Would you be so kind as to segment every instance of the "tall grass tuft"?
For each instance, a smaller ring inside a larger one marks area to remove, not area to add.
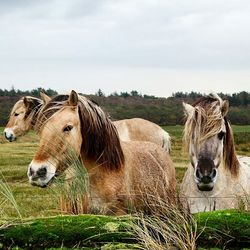
[[[87,213],[88,209],[87,198],[88,188],[89,184],[87,171],[82,162],[79,155],[74,149],[74,147],[64,141],[62,136],[56,129],[52,128],[52,132],[56,134],[58,144],[62,143],[65,147],[65,151],[61,154],[60,153],[53,155],[50,151],[50,147],[54,146],[51,142],[47,142],[46,149],[51,158],[54,163],[58,164],[57,168],[57,175],[55,178],[53,187],[51,189],[53,195],[58,201],[61,213],[66,214],[78,214]]]
[[[133,230],[135,231],[137,240],[140,242],[142,249],[149,250],[164,250],[168,249],[195,250],[196,248],[196,239],[198,238],[197,231],[197,224],[194,218],[188,212],[183,210],[180,206],[173,204],[166,203],[165,201],[160,201],[150,215],[146,215],[142,213],[138,213],[135,217],[133,224]]]
[[[0,212],[2,216],[2,218],[5,213],[5,205],[8,204],[10,204],[12,208],[13,207],[17,214],[20,219],[22,218],[19,208],[16,201],[10,188],[5,180],[4,176],[1,173],[2,178],[0,180]]]
[[[58,178],[55,183],[56,185],[56,189],[60,195],[59,198],[60,208],[62,213],[73,214],[78,214],[87,213],[88,211],[87,196],[89,183],[88,179],[88,175],[86,170],[82,162],[77,154],[72,150],[68,149],[65,156],[64,165],[66,169],[63,175]]]

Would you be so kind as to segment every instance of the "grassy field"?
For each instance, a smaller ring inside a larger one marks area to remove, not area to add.
[[[5,140],[3,136],[3,128],[0,128],[0,179],[4,179],[13,193],[19,207],[20,212],[23,217],[26,218],[40,217],[58,214],[58,196],[53,185],[47,189],[43,189],[31,186],[28,182],[27,173],[26,175],[28,165],[33,157],[38,145],[38,137],[32,132],[14,142],[10,143]],[[182,126],[169,126],[163,128],[167,130],[172,138],[172,146],[171,155],[177,170],[178,183],[180,183],[185,171],[185,168],[188,163],[188,159],[187,155],[182,148]],[[236,147],[238,154],[250,156],[250,126],[233,126],[234,133],[235,137]],[[12,218],[18,216],[12,205],[6,201],[0,190],[0,218]]]

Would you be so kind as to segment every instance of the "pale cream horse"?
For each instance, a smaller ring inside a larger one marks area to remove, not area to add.
[[[36,123],[37,115],[42,107],[43,104],[47,103],[51,99],[47,95],[41,92],[41,99],[36,98],[28,96],[22,98],[16,103],[12,109],[9,120],[4,131],[5,136],[8,141],[14,141],[18,137],[25,134],[30,130],[33,130],[34,126]],[[152,142],[164,148],[169,153],[171,146],[171,139],[168,133],[156,124],[144,119],[138,118],[131,119],[126,119],[113,122],[118,131],[121,140],[126,141],[147,141]]]
[[[229,106],[228,101],[224,101],[216,94],[212,94],[202,98],[192,106],[188,104],[184,103],[184,108],[187,119],[184,131],[184,141],[188,150],[191,163],[188,167],[181,185],[180,194],[181,201],[190,209],[191,213],[206,211],[236,208],[243,203],[246,207],[249,206],[250,184],[250,157],[237,157],[235,150],[232,130],[226,116]]]
[[[94,210],[102,213],[123,214],[128,212],[128,206],[144,211],[150,210],[150,205],[156,197],[163,199],[170,204],[175,201],[175,190],[176,186],[175,169],[168,153],[156,144],[148,142],[129,141],[125,142],[120,140],[116,129],[114,125],[99,106],[86,98],[72,91],[70,95],[60,95],[50,100],[42,109],[37,121],[40,138],[40,145],[38,150],[28,168],[28,176],[30,183],[41,187],[45,187],[54,180],[55,175],[65,170],[65,162],[68,162],[68,150],[73,151],[79,156],[87,171],[89,180],[89,187],[86,198],[89,213]],[[69,161],[69,166],[73,163]]]

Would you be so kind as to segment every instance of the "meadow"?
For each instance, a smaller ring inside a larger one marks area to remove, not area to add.
[[[27,174],[27,168],[38,146],[39,140],[38,136],[34,132],[30,132],[16,141],[11,143],[6,140],[3,135],[3,128],[0,128],[0,178],[6,183],[13,194],[18,206],[19,211],[23,218],[29,218],[44,217],[61,214],[58,209],[59,195],[54,185],[44,189],[32,186],[28,183]],[[178,184],[180,184],[186,169],[188,162],[188,157],[182,146],[182,135],[183,127],[179,125],[175,126],[168,126],[162,127],[171,134],[172,142],[171,156],[175,164],[177,174]],[[250,125],[246,126],[233,126],[237,154],[242,155],[250,156]],[[0,191],[0,217],[3,219],[12,219],[19,216],[10,201],[5,198]]]

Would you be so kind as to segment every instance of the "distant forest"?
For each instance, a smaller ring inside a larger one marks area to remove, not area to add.
[[[136,117],[147,119],[160,125],[172,125],[183,124],[184,120],[182,104],[183,101],[187,102],[191,104],[201,97],[202,93],[192,92],[188,93],[178,92],[174,93],[171,97],[166,98],[158,97],[151,95],[143,95],[135,90],[128,92],[123,92],[119,93],[115,92],[107,96],[106,96],[100,88],[94,95],[85,95],[96,102],[110,115],[113,120],[117,120]],[[250,93],[245,91],[244,91],[230,95],[228,94],[218,93],[222,98],[228,100],[230,104],[230,109],[228,117],[232,124],[243,125],[250,124]],[[5,126],[7,122],[10,112],[15,102],[23,96],[29,95],[39,97],[41,91],[45,92],[48,96],[53,96],[58,94],[55,90],[39,88],[28,91],[23,91],[13,88],[10,90],[0,89],[0,126]]]

